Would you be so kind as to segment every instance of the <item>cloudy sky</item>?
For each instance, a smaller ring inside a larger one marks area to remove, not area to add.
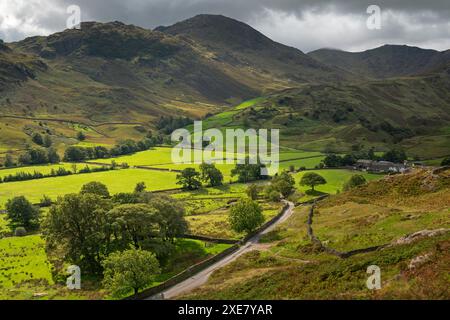
[[[161,25],[169,25],[200,13],[222,14],[245,22],[278,42],[296,47],[306,52],[324,47],[335,48],[353,51],[359,51],[387,44],[405,44],[440,50],[450,49],[450,0],[323,0],[135,0],[0,0],[0,38],[7,42],[20,40],[28,36],[45,35],[65,29],[68,17],[67,10],[68,6],[74,4],[80,6],[82,21],[99,21],[103,22],[119,20],[125,23],[151,28]],[[367,10],[370,5],[378,5],[381,10],[381,29],[369,29],[366,24],[369,17]]]

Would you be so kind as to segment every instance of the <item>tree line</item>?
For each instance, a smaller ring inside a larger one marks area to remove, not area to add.
[[[384,153],[380,157],[375,154],[374,148],[372,148],[367,151],[356,151],[346,155],[342,156],[334,154],[328,154],[322,162],[322,165],[329,168],[338,167],[351,166],[355,164],[359,160],[366,159],[364,160],[383,161],[387,161],[395,163],[402,163],[407,159],[407,155],[403,150],[395,149],[390,150]]]
[[[0,178],[0,183],[14,182],[32,180],[54,177],[68,176],[75,174],[82,174],[98,172],[110,171],[115,169],[115,167],[105,166],[100,166],[90,167],[86,165],[84,168],[77,170],[75,165],[71,171],[63,167],[59,167],[58,169],[51,169],[50,173],[46,174],[36,171],[32,172],[27,172],[21,171],[14,174],[10,174]]]

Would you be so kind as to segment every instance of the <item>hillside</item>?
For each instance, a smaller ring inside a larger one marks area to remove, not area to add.
[[[282,145],[304,150],[346,152],[354,145],[374,146],[377,150],[384,150],[395,146],[404,148],[409,155],[425,159],[450,155],[450,137],[448,129],[450,125],[449,108],[450,77],[446,71],[421,77],[399,78],[380,81],[370,81],[348,84],[317,84],[305,85],[300,88],[287,89],[254,101],[252,105],[208,119],[205,127],[215,126],[218,122],[222,125],[261,128],[280,128]]]
[[[197,299],[405,299],[447,299],[449,294],[447,272],[449,260],[450,226],[449,214],[450,196],[450,170],[439,172],[419,171],[371,182],[354,191],[334,196],[318,205],[314,210],[312,228],[316,237],[329,248],[350,254],[344,259],[327,252],[311,242],[306,229],[307,218],[310,211],[310,207],[298,207],[295,214],[288,221],[264,238],[258,249],[245,255],[213,274],[206,285],[180,298]],[[366,272],[371,264],[381,268],[381,290],[371,291],[367,289],[366,282],[369,276]],[[413,191],[402,192],[403,187]],[[366,254],[358,251],[366,248]]]
[[[337,82],[351,78],[346,72],[339,72],[333,68],[328,67],[313,59],[297,49],[283,45],[273,41],[249,26],[236,20],[220,15],[199,15],[190,19],[180,22],[168,27],[159,27],[155,29],[166,34],[176,35],[200,45],[208,51],[214,53],[214,58],[218,61],[255,72],[272,75],[279,79],[283,79],[293,83],[302,83],[330,81]]]
[[[30,136],[35,132],[50,134],[60,152],[68,145],[78,144],[77,132],[84,131],[87,145],[110,145],[123,138],[140,139],[150,130],[157,131],[156,123],[161,116],[179,116],[197,119],[208,118],[206,126],[234,126],[264,128],[280,128],[284,146],[307,150],[345,152],[357,144],[376,147],[380,152],[397,145],[407,150],[408,155],[426,159],[450,155],[449,117],[450,93],[449,53],[402,46],[386,46],[359,54],[323,50],[307,55],[299,50],[275,42],[244,23],[223,16],[200,15],[170,26],[149,30],[119,22],[102,23],[88,22],[82,24],[81,30],[68,30],[45,37],[32,37],[16,43],[2,44],[0,48],[0,123],[0,152],[22,149],[32,144]],[[239,105],[243,100],[257,98],[250,103]],[[396,78],[384,79],[366,79],[392,76]],[[334,66],[325,66],[330,61],[336,62]]]
[[[47,67],[43,61],[31,55],[19,54],[13,50],[0,39],[0,93],[16,85],[19,85],[29,79],[34,79],[36,76],[36,72],[41,71],[45,71]]]
[[[198,119],[208,114],[220,112],[224,107],[270,92],[310,81],[342,78],[332,69],[321,65],[297,50],[280,45],[264,37],[263,47],[270,42],[269,55],[265,55],[263,69],[259,60],[253,58],[254,50],[252,42],[257,32],[244,24],[228,19],[226,25],[239,29],[244,28],[248,31],[241,39],[247,38],[249,42],[241,41],[239,45],[242,52],[252,51],[244,67],[239,63],[218,58],[227,52],[205,47],[202,43],[183,37],[146,29],[118,22],[104,23],[88,22],[82,23],[81,30],[67,30],[45,37],[32,37],[19,42],[3,45],[0,55],[0,85],[4,90],[0,99],[0,128],[4,133],[0,138],[1,150],[22,148],[30,141],[29,136],[31,131],[50,132],[60,146],[77,143],[73,138],[78,130],[85,130],[90,143],[101,144],[111,144],[117,139],[142,137],[148,129],[155,129],[155,122],[162,116],[182,116]],[[212,15],[207,22],[211,28],[221,29],[223,21]],[[296,76],[290,77],[287,72],[293,72]],[[227,27],[221,37],[226,37]]]
[[[416,47],[393,45],[387,45],[362,52],[349,52],[332,49],[321,49],[308,53],[309,56],[327,65],[342,69],[356,74],[370,78],[380,79],[405,76],[418,75],[431,72],[450,63],[450,51],[441,52],[434,50],[423,49]]]

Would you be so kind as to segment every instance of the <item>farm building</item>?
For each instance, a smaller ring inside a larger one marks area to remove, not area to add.
[[[401,173],[405,172],[408,168],[406,164],[400,164],[387,161],[360,160],[358,160],[355,166],[355,169],[360,170],[372,172],[389,173],[389,172],[396,173]]]

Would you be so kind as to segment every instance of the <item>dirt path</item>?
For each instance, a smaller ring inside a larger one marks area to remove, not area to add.
[[[280,224],[286,221],[293,214],[294,204],[287,201],[288,207],[278,221],[249,240],[238,250],[232,254],[223,258],[223,259],[219,261],[192,277],[187,279],[180,283],[162,292],[164,299],[171,299],[182,294],[189,292],[196,288],[197,288],[206,283],[212,273],[217,270],[236,260],[239,257],[246,253],[258,248],[260,237],[272,231]],[[161,294],[148,299],[153,299],[160,298]]]

